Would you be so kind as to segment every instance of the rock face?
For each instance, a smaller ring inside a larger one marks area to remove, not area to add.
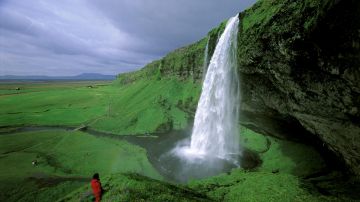
[[[239,68],[242,92],[241,99],[242,106],[241,123],[258,131],[272,135],[295,136],[300,140],[309,134],[321,140],[323,145],[335,153],[348,167],[354,173],[360,176],[360,0],[260,0],[251,8],[241,13],[238,41],[238,50]],[[209,41],[208,55],[211,57],[217,42],[218,37],[226,26],[224,21],[220,26],[210,31],[207,37],[193,44],[170,53],[162,59],[149,64],[139,71],[120,75],[120,82],[128,83],[141,78],[150,79],[166,79],[170,77],[176,77],[181,80],[190,78],[201,85],[204,52],[207,41]]]
[[[239,34],[239,69],[242,81],[242,99],[243,123],[257,127],[269,133],[276,132],[272,124],[281,125],[287,128],[287,132],[296,133],[303,128],[321,139],[329,149],[335,152],[349,167],[355,173],[360,175],[360,37],[360,2],[356,0],[331,1],[327,0],[309,0],[301,1],[283,0],[281,1],[261,1],[241,15],[242,22]]]

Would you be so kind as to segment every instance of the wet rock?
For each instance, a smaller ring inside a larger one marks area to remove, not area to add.
[[[266,133],[284,136],[291,136],[299,130],[305,131],[324,142],[327,148],[335,153],[338,158],[343,160],[350,170],[360,176],[360,115],[359,111],[360,103],[360,50],[358,45],[360,41],[360,2],[355,0],[343,1],[336,2],[327,0],[313,1],[297,1],[284,0],[280,1],[261,1],[241,15],[242,25],[239,35],[239,69],[242,80],[242,108],[243,118],[242,123],[250,125],[257,130],[262,130]],[[296,135],[301,139],[301,132]]]

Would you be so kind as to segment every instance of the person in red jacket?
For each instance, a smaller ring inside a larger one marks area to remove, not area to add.
[[[99,177],[99,174],[97,173],[96,172],[93,176],[92,180],[91,181],[91,185],[95,199],[95,202],[100,202],[102,194],[102,190],[103,192],[101,185]]]

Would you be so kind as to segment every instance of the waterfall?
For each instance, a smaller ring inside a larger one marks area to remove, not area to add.
[[[219,38],[213,54],[208,65],[206,73],[203,82],[202,90],[195,116],[194,125],[191,138],[185,138],[178,141],[174,147],[160,156],[158,160],[161,162],[161,169],[167,173],[171,172],[173,178],[179,181],[186,182],[192,179],[200,179],[206,177],[213,176],[224,172],[228,172],[232,169],[240,166],[241,156],[241,149],[239,145],[239,137],[238,124],[240,92],[238,75],[237,70],[237,39],[239,19],[236,16],[229,19],[224,31]],[[206,57],[207,50],[204,55],[204,64],[208,63]]]
[[[237,71],[237,54],[236,50],[237,46],[238,22],[239,23],[238,15],[229,19],[225,29],[219,39],[209,65],[207,71],[203,84],[201,94],[195,116],[193,132],[192,131],[191,142],[188,152],[197,155],[202,155],[216,157],[230,160],[232,155],[239,154],[238,126],[239,98],[239,81]]]

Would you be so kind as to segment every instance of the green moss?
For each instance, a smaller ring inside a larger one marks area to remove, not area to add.
[[[144,79],[154,79],[158,80],[163,79],[168,79],[169,76],[184,80],[192,79],[194,81],[200,79],[202,74],[202,68],[205,48],[207,41],[206,39],[202,39],[192,44],[175,50],[171,52],[161,59],[152,62],[148,64],[140,70],[138,71],[118,75],[118,83],[125,84]]]
[[[303,24],[306,33],[311,30],[317,23],[321,17],[325,15],[328,10],[334,3],[333,1],[325,0],[320,1],[312,0],[296,1],[284,0],[280,1],[274,0],[260,0],[253,6],[249,9],[242,13],[242,32],[245,33],[251,29],[256,31],[255,32],[267,30],[269,28],[273,29],[267,31],[276,31],[273,28],[275,27],[281,30],[288,30],[288,28],[297,26]],[[284,24],[278,24],[280,20]]]
[[[260,0],[252,7],[241,14],[241,19],[240,30],[238,36],[239,46],[238,50],[239,66],[242,69],[250,69],[254,71],[266,70],[270,64],[275,64],[280,68],[284,68],[284,64],[291,62],[296,53],[293,49],[296,43],[301,42],[306,38],[309,33],[314,29],[330,8],[334,5],[334,1],[326,0],[317,1],[313,0],[296,1],[286,0],[276,1],[278,0]]]
[[[240,130],[240,145],[248,149],[256,152],[263,153],[267,151],[271,145],[269,145],[269,141],[271,141],[266,136],[262,135],[251,130],[246,128],[247,127],[241,127]]]
[[[262,166],[258,169],[261,171],[265,171],[270,172],[275,171],[283,173],[287,173],[299,176],[307,176],[315,173],[326,168],[325,163],[319,154],[311,147],[302,144],[278,139],[274,138],[269,138],[271,142],[271,145],[268,151],[260,155],[263,161]]]
[[[208,43],[208,55],[210,59],[214,52],[219,38],[223,32],[226,26],[227,22],[227,20],[225,20],[217,27],[213,29],[209,32],[207,37]]]
[[[312,147],[303,144],[262,135],[255,132],[249,129],[242,127],[240,133],[241,141],[241,145],[246,148],[259,153],[260,157],[262,161],[262,165],[256,170],[263,172],[275,172],[291,174],[304,177],[315,173],[324,169],[326,166],[324,161],[317,151]]]
[[[242,26],[242,30],[245,32],[250,28],[254,29],[258,29],[263,26],[267,24],[268,24],[272,17],[273,17],[279,12],[281,8],[284,3],[284,1],[269,0],[261,0],[263,1],[258,1],[254,6],[249,9],[245,11],[245,17],[243,17],[241,22]]]
[[[211,57],[215,49],[218,38],[221,34],[225,28],[227,21],[226,19],[217,27],[211,30],[208,34],[208,36],[194,43],[175,50],[169,53],[161,59],[152,62],[148,64],[138,71],[131,72],[118,75],[117,83],[124,84],[130,83],[144,79],[156,79],[154,80],[169,79],[176,78],[180,80],[187,80],[191,79],[193,82],[197,82],[202,79],[203,70],[204,54],[206,45],[209,41],[208,55]]]
[[[303,189],[301,181],[295,176],[288,174],[276,174],[265,172],[247,172],[240,170],[234,170],[230,175],[225,174],[203,180],[190,182],[190,187],[202,193],[206,193],[210,197],[216,200],[221,201],[286,201],[319,201],[332,199],[329,197],[315,196]]]

